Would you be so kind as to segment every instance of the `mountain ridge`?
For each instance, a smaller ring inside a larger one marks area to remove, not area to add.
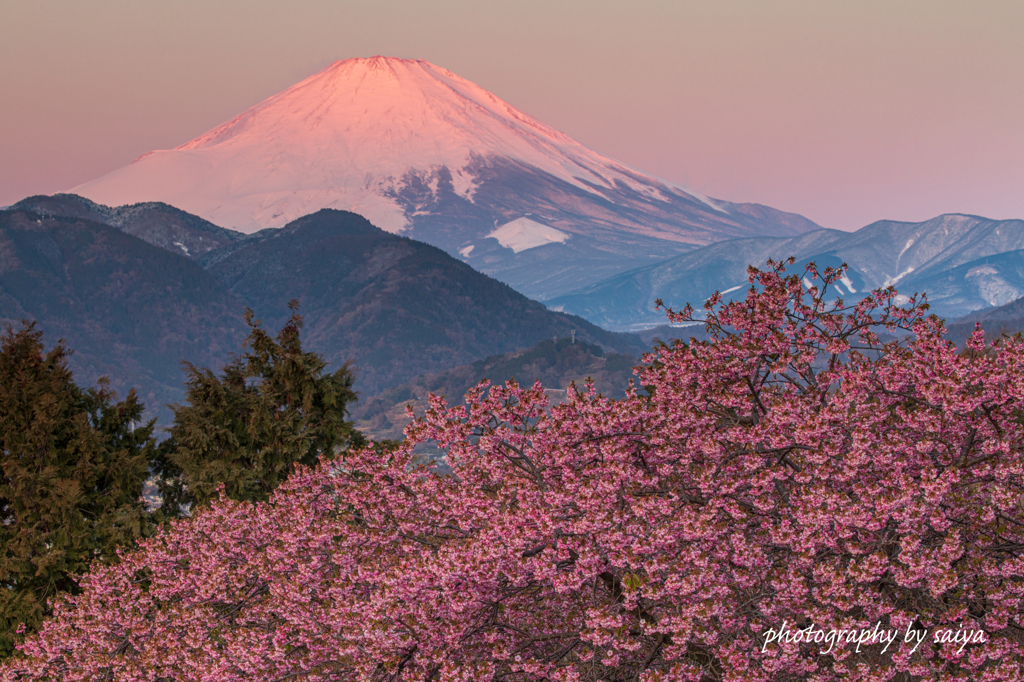
[[[177,208],[161,202],[150,202],[111,207],[95,203],[84,197],[72,194],[56,194],[51,196],[35,195],[19,201],[10,208],[16,210],[27,210],[45,216],[51,215],[81,218],[108,225],[139,238],[149,243],[194,259],[230,243],[241,241],[245,237],[238,232],[223,228]]]
[[[120,394],[135,386],[152,414],[167,419],[163,405],[181,399],[181,360],[218,369],[239,350],[247,332],[242,313],[249,306],[266,329],[275,333],[289,316],[288,302],[297,297],[304,317],[303,347],[318,352],[335,367],[354,359],[356,366],[356,389],[367,397],[417,375],[432,373],[576,332],[579,339],[634,356],[646,348],[638,338],[609,332],[578,318],[553,312],[430,245],[382,231],[353,213],[327,210],[214,249],[193,260],[175,248],[167,249],[109,225],[75,216],[43,215],[21,209],[0,211],[0,322],[17,325],[21,319],[37,319],[49,345],[63,337],[76,352],[71,362],[80,383],[107,374]]]
[[[352,417],[361,432],[374,439],[401,439],[403,429],[410,421],[405,412],[407,404],[419,415],[429,408],[428,394],[443,395],[451,405],[460,404],[466,392],[487,377],[493,385],[500,385],[512,378],[524,386],[539,380],[552,404],[560,404],[566,397],[566,387],[574,381],[582,391],[585,380],[593,380],[596,390],[610,398],[621,398],[626,392],[635,367],[641,363],[638,357],[603,351],[600,346],[589,344],[571,337],[545,339],[532,347],[486,357],[469,364],[455,367],[430,375],[421,375],[360,402],[353,411]]]
[[[453,73],[424,61],[378,57],[339,61],[175,149],[150,151],[132,164],[70,190],[108,206],[159,200],[222,226],[250,233],[266,227],[278,227],[322,208],[351,210],[387,231],[430,243],[540,300],[613,273],[723,239],[766,234],[795,235],[820,227],[803,217],[767,207],[721,201],[650,176],[592,150]],[[551,249],[570,277],[549,279],[523,255]],[[517,248],[500,239],[501,228],[526,218],[529,247]]]
[[[375,391],[419,374],[438,371],[496,353],[508,352],[556,335],[567,337],[574,328],[581,337],[620,352],[639,353],[643,348],[639,341],[608,332],[578,317],[555,313],[428,244],[382,231],[357,214],[323,208],[244,246],[208,267],[214,277],[274,326],[287,319],[287,301],[299,298],[307,322],[304,334],[308,347],[336,364],[352,359],[359,368],[365,390]],[[346,348],[360,349],[347,357],[342,351]],[[420,354],[414,364],[411,354]]]
[[[658,263],[623,273],[547,301],[553,309],[573,312],[607,328],[624,330],[664,324],[664,316],[653,309],[657,298],[678,309],[688,302],[698,306],[717,290],[728,298],[744,296],[747,288],[747,265],[763,267],[769,257],[779,261],[793,255],[799,262],[793,272],[801,271],[804,263],[814,261],[821,268],[849,264],[848,283],[837,283],[837,292],[848,299],[858,299],[871,289],[893,285],[902,293],[927,292],[934,312],[953,319],[979,308],[996,306],[1024,295],[1024,262],[1017,264],[1024,248],[1024,220],[995,220],[963,214],[945,214],[920,223],[880,220],[856,231],[821,230],[789,238],[746,238],[709,245]]]

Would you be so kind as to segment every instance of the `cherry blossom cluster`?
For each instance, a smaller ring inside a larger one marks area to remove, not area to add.
[[[1024,342],[1011,338],[987,347],[980,329],[959,352],[921,301],[898,307],[891,287],[848,305],[830,289],[843,270],[786,275],[785,264],[770,262],[766,271],[751,269],[747,298],[723,304],[717,294],[704,306],[708,340],[659,346],[649,355],[625,398],[616,400],[570,386],[566,403],[551,407],[540,385],[479,385],[454,407],[439,398],[407,429],[403,446],[384,456],[366,450],[295,471],[266,504],[247,504],[222,498],[84,578],[82,594],[60,600],[51,619],[0,671],[2,679],[85,681],[486,680],[982,680],[1008,682],[1024,678]],[[867,638],[858,646],[823,647],[809,638],[767,638],[784,624],[793,631],[896,630],[902,639]],[[925,638],[915,647],[901,645],[905,632],[984,631],[972,644]],[[441,447],[453,474],[440,476],[413,451],[428,440]],[[690,307],[667,313],[675,321],[694,319]]]

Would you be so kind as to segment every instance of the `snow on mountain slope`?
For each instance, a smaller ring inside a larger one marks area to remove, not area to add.
[[[730,237],[798,234],[818,227],[802,217],[759,206],[716,201],[646,175],[591,150],[451,72],[424,61],[377,57],[340,61],[176,149],[150,152],[123,168],[71,190],[107,206],[161,200],[218,224],[246,232],[279,226],[324,207],[355,211],[385,230],[402,233],[465,256],[467,262],[524,290],[537,277],[516,258],[527,250],[566,246],[574,257],[560,259],[570,267],[588,252],[620,257],[627,268]],[[529,216],[532,221],[578,239],[535,240],[515,248],[488,240],[498,227]],[[530,294],[542,297],[556,292],[534,291]]]
[[[512,249],[516,253],[532,248],[552,243],[563,243],[570,237],[566,233],[524,217],[509,222],[487,235],[488,237],[497,239],[501,246]]]
[[[814,261],[819,268],[848,264],[848,276],[833,285],[834,291],[850,301],[860,300],[869,290],[894,285],[902,295],[926,291],[933,312],[951,319],[975,310],[998,306],[1024,295],[1024,220],[1001,221],[960,214],[947,214],[919,223],[879,221],[852,233],[826,229],[791,238],[751,238],[710,245],[650,266],[614,275],[608,279],[552,299],[549,304],[610,329],[633,330],[664,324],[664,313],[654,309],[658,298],[677,309],[689,302],[697,307],[717,290],[728,298],[744,298],[748,287],[746,269],[750,264],[762,268],[768,258],[779,260],[792,256],[798,260],[791,271],[800,273],[807,262]]]

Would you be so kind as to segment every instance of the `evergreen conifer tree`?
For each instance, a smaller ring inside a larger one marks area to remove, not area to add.
[[[59,592],[78,592],[77,578],[94,561],[113,562],[118,547],[128,545],[151,529],[151,521],[141,497],[154,447],[151,424],[135,428],[144,411],[133,390],[119,403],[102,379],[99,388],[84,390],[76,385],[67,364],[71,351],[61,342],[45,353],[41,333],[29,322],[16,332],[9,326],[0,339],[0,659],[11,654],[19,627],[34,631],[48,611],[48,603]]]
[[[290,302],[291,317],[275,338],[262,329],[247,308],[245,318],[251,329],[244,354],[231,359],[219,377],[209,369],[184,363],[188,374],[185,404],[173,406],[175,417],[169,438],[161,445],[158,460],[165,514],[173,516],[193,504],[205,504],[218,495],[218,486],[223,483],[226,495],[235,500],[262,501],[286,478],[295,463],[313,464],[322,453],[331,456],[340,448],[365,445],[365,439],[345,420],[346,406],[357,399],[352,387],[354,376],[347,363],[332,374],[324,373],[327,363],[315,353],[302,350],[299,336],[304,321],[298,312],[298,301]]]

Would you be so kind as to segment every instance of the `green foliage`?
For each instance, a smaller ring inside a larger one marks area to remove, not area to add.
[[[178,514],[188,505],[205,504],[217,496],[222,483],[228,498],[251,501],[263,500],[285,479],[295,463],[312,464],[322,453],[331,456],[341,448],[364,445],[366,440],[345,421],[346,407],[357,399],[352,387],[354,376],[347,363],[331,375],[323,373],[327,363],[318,354],[301,350],[300,333],[303,324],[296,301],[290,302],[291,317],[275,339],[260,327],[251,310],[245,311],[250,330],[245,355],[232,357],[219,377],[210,370],[187,364],[186,404],[173,406],[175,416],[169,439],[161,445],[156,468],[162,479],[160,486],[166,515]]]
[[[11,655],[20,624],[34,632],[48,611],[48,601],[59,592],[78,592],[77,579],[93,561],[114,562],[118,547],[129,545],[151,529],[151,520],[141,499],[154,447],[151,424],[133,429],[133,423],[141,419],[143,407],[132,390],[121,403],[102,381],[97,389],[82,390],[75,384],[67,363],[70,352],[61,342],[44,354],[42,332],[25,322],[18,332],[9,327],[0,340],[0,561],[0,658]]]

